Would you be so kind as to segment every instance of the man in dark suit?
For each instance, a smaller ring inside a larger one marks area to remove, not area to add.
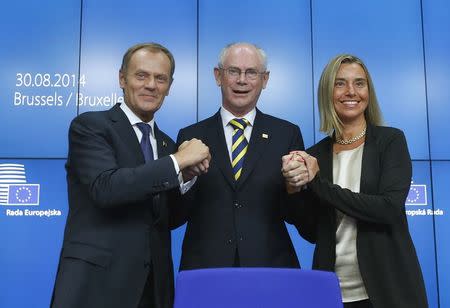
[[[299,263],[285,224],[289,219],[290,208],[281,171],[281,157],[291,151],[303,149],[303,143],[299,127],[286,121],[267,115],[255,108],[261,92],[268,82],[269,73],[266,69],[266,56],[263,50],[251,44],[245,43],[237,43],[226,46],[221,53],[218,66],[214,70],[215,79],[222,92],[222,107],[214,116],[181,130],[178,136],[179,143],[192,138],[200,139],[209,146],[212,158],[208,173],[197,178],[195,184],[183,197],[183,206],[177,207],[175,218],[178,224],[188,222],[183,244],[180,270],[188,269],[222,267],[299,267]],[[193,176],[189,173],[193,168],[188,168],[184,174],[188,180]]]
[[[198,165],[195,169],[207,170],[209,150],[200,140],[191,140],[182,145],[177,153],[173,141],[156,126],[153,115],[160,108],[172,82],[175,65],[173,57],[169,50],[159,44],[149,43],[132,46],[124,56],[119,76],[125,104],[116,105],[108,111],[84,113],[73,120],[69,133],[69,152],[66,166],[69,198],[69,209],[64,238],[51,306],[64,308],[113,307],[172,307],[173,297],[173,271],[171,255],[169,207],[176,207],[182,180],[179,172],[189,166]]]

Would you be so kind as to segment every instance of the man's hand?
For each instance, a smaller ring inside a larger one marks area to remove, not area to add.
[[[182,172],[184,181],[188,181],[194,177],[194,176],[198,176],[207,172],[209,167],[209,163],[211,159],[209,148],[200,140],[194,138],[188,141],[184,141],[179,147],[178,152],[174,154],[174,155],[178,163],[179,167]]]
[[[285,178],[286,186],[288,193],[292,193],[300,191],[302,186],[308,182],[309,182],[309,176],[307,168],[304,160],[297,150],[282,157],[282,173]]]
[[[190,166],[182,170],[183,181],[185,182],[189,181],[195,177],[195,176],[199,176],[208,172],[210,158],[204,160],[198,164],[196,165]]]

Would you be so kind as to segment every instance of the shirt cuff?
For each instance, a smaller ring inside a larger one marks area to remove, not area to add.
[[[188,182],[180,184],[180,190],[181,194],[184,194],[191,189],[191,188],[195,183],[197,179],[197,176],[195,176],[195,177],[188,181]]]
[[[179,176],[181,173],[180,174],[180,169],[177,161],[173,154],[170,154],[171,159],[172,159],[175,170],[177,175]]]
[[[197,177],[195,177],[189,181],[185,183],[184,182],[182,174],[180,171],[180,169],[175,157],[171,154],[170,156],[172,159],[177,176],[178,176],[179,186],[181,194],[184,194],[195,184]]]

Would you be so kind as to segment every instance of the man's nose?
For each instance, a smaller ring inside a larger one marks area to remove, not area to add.
[[[146,80],[145,85],[146,88],[154,89],[156,86],[155,78],[153,76],[149,76]]]
[[[240,71],[237,81],[239,83],[245,83],[247,78],[246,76],[246,72],[244,71]]]

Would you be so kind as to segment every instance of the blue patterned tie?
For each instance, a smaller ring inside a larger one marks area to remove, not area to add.
[[[143,135],[140,144],[145,160],[145,162],[153,161],[154,159],[152,146],[150,141],[150,137],[151,127],[149,124],[141,122],[136,124],[139,129],[142,133]]]
[[[241,174],[245,155],[248,147],[248,143],[245,137],[244,132],[245,128],[250,123],[244,118],[240,119],[234,118],[229,123],[234,129],[232,137],[232,165],[234,177],[237,182]]]

